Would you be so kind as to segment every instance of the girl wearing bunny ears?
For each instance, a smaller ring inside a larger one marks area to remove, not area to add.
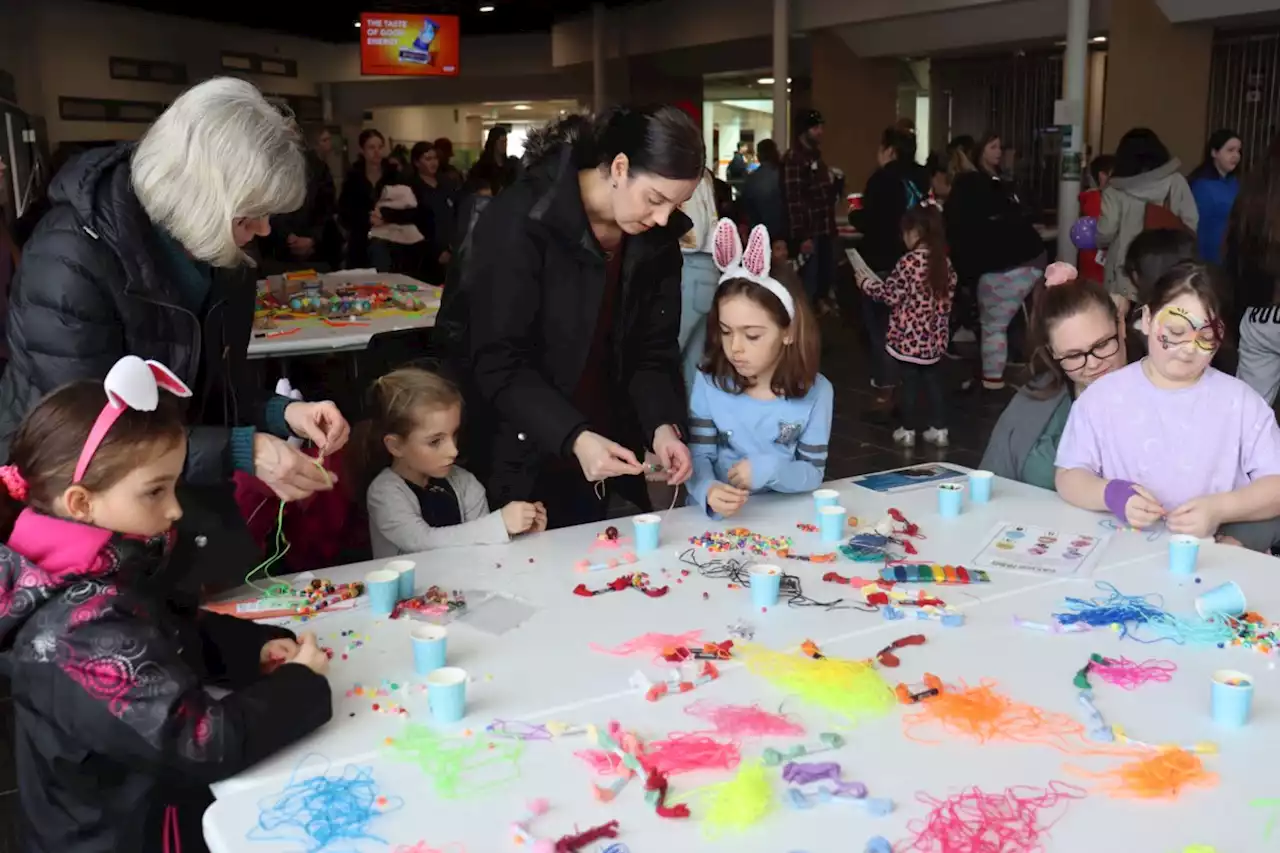
[[[43,398],[20,424],[0,480],[0,649],[15,699],[18,783],[28,837],[24,848],[67,851],[203,849],[199,820],[209,801],[208,785],[241,771],[324,724],[332,714],[326,655],[309,635],[297,641],[289,631],[203,611],[178,612],[165,602],[159,577],[168,571],[173,526],[183,514],[174,491],[186,463],[187,435],[178,399],[192,393],[164,366],[128,355],[114,366],[104,381],[82,381],[63,386]],[[204,690],[206,681],[236,690],[218,700]]]
[[[724,218],[717,225],[714,242],[714,259],[722,273],[708,320],[705,356],[690,393],[689,442],[695,470],[689,484],[690,504],[705,507],[711,517],[727,517],[739,512],[753,491],[804,492],[819,487],[824,477],[833,408],[833,388],[819,372],[819,338],[815,319],[803,294],[794,293],[770,276],[771,239],[764,225],[753,228],[744,253],[736,224]]]

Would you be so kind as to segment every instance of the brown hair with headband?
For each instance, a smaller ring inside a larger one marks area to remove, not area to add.
[[[20,512],[27,507],[49,515],[63,516],[60,499],[72,485],[76,466],[94,424],[108,399],[101,380],[82,380],[61,387],[46,395],[23,420],[11,443],[0,499],[0,538],[7,539]],[[78,484],[93,494],[105,491],[149,460],[170,450],[186,438],[181,400],[168,394],[160,395],[156,411],[141,411],[126,407],[107,432]]]
[[[781,300],[764,286],[744,278],[724,280],[717,289],[712,307],[707,318],[706,344],[700,369],[710,377],[718,387],[731,393],[743,393],[750,385],[750,381],[741,376],[725,354],[721,338],[720,308],[725,301],[740,296],[750,299],[766,311],[783,332],[792,338],[792,343],[784,346],[777,368],[772,377],[771,390],[781,397],[792,399],[803,397],[813,387],[819,371],[820,353],[820,331],[806,295],[780,282],[792,296],[795,312],[794,319],[790,318]]]
[[[1053,356],[1050,339],[1053,329],[1064,320],[1092,309],[1101,310],[1115,326],[1120,335],[1120,318],[1115,304],[1101,284],[1078,278],[1075,267],[1064,263],[1054,263],[1047,268],[1041,284],[1037,286],[1030,317],[1028,338],[1033,350],[1030,362],[1033,376],[1047,376],[1049,381],[1023,388],[1023,392],[1037,399],[1049,399],[1070,381],[1061,366]]]

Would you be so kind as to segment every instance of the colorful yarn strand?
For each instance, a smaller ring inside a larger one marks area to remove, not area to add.
[[[776,714],[763,710],[757,705],[744,706],[732,705],[713,705],[704,700],[698,700],[686,706],[685,712],[711,724],[717,734],[737,739],[775,737],[802,737],[805,733],[804,726],[781,714]]]
[[[852,723],[889,714],[898,704],[894,692],[870,663],[824,656],[816,659],[797,654],[781,653],[756,644],[744,644],[738,648],[738,657],[751,672],[762,677],[784,692],[843,717]]]
[[[998,793],[986,793],[975,786],[942,801],[922,792],[917,799],[932,809],[925,818],[911,821],[907,828],[915,837],[897,849],[903,853],[1015,853],[1044,850],[1043,839],[1061,817],[1069,800],[1085,798],[1086,791],[1078,787],[1054,781],[1044,790],[1032,787],[1012,787]]]
[[[321,755],[311,754],[302,759],[281,792],[259,802],[260,813],[257,823],[246,836],[252,841],[281,841],[301,843],[309,853],[322,850],[342,842],[370,840],[387,844],[386,840],[369,832],[369,825],[377,817],[403,807],[402,799],[379,794],[370,766],[347,765],[339,774],[329,774],[330,762]],[[306,765],[315,765],[316,773],[305,773]]]
[[[1177,747],[1160,749],[1156,754],[1140,758],[1103,772],[1095,772],[1077,768],[1067,768],[1075,774],[1100,780],[1097,792],[1115,798],[1176,800],[1187,788],[1216,786],[1219,776],[1206,770],[1199,756]]]
[[[609,649],[592,642],[589,647],[594,651],[615,656],[628,656],[638,654],[651,654],[654,666],[678,666],[680,662],[670,662],[664,659],[663,653],[671,649],[700,647],[703,643],[701,637],[702,631],[699,629],[679,634],[647,633]]]
[[[757,760],[743,764],[733,779],[692,790],[669,802],[676,803],[695,800],[699,803],[698,812],[703,818],[703,834],[710,839],[728,832],[743,832],[766,817],[775,807],[771,780],[763,764]]]
[[[385,739],[393,757],[416,764],[431,781],[438,795],[444,799],[458,799],[491,790],[513,781],[519,774],[518,764],[524,749],[524,741],[495,739],[484,737],[444,737],[421,725],[407,723],[401,737]]]
[[[1084,599],[1071,597],[1064,600],[1065,612],[1052,614],[1061,626],[1085,625],[1097,628],[1107,628],[1118,631],[1122,637],[1128,637],[1142,643],[1170,641],[1180,644],[1211,645],[1230,641],[1235,633],[1224,617],[1216,616],[1209,620],[1188,620],[1165,611],[1158,595],[1124,595],[1112,584],[1102,581],[1096,584],[1097,589],[1107,594],[1105,598]],[[1140,637],[1137,632],[1145,627],[1157,636],[1151,639]]]
[[[1103,657],[1101,663],[1093,662],[1089,672],[1109,684],[1131,691],[1149,683],[1168,683],[1178,668],[1173,661],[1149,659],[1139,664],[1124,657],[1116,658]]]

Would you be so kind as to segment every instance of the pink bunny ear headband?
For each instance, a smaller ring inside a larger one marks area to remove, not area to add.
[[[107,397],[107,401],[92,428],[80,455],[74,472],[73,483],[78,483],[83,478],[94,455],[111,428],[127,408],[139,411],[155,411],[159,402],[159,391],[162,389],[178,397],[186,398],[192,395],[191,390],[166,367],[159,363],[130,355],[122,358],[111,368],[103,382]]]
[[[1046,287],[1052,287],[1072,282],[1077,279],[1078,273],[1077,268],[1066,262],[1054,262],[1047,267],[1044,274]]]
[[[714,238],[714,261],[722,273],[718,283],[733,279],[744,279],[764,287],[779,299],[791,320],[795,319],[795,306],[793,297],[784,286],[769,275],[770,269],[771,247],[768,231],[762,224],[753,227],[744,252],[737,225],[726,217],[717,223]]]

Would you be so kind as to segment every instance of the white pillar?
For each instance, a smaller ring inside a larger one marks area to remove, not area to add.
[[[788,91],[790,22],[789,17],[789,0],[773,0],[773,127],[772,136],[781,151],[786,151],[789,146],[788,128],[789,106]]]
[[[602,2],[596,2],[593,7],[592,46],[593,111],[598,114],[606,109],[605,73],[606,5]]]
[[[1068,0],[1067,43],[1064,64],[1063,98],[1059,105],[1056,121],[1071,137],[1063,141],[1063,164],[1059,184],[1057,260],[1074,263],[1078,253],[1070,239],[1070,230],[1079,217],[1078,197],[1084,170],[1083,153],[1085,149],[1084,107],[1089,31],[1090,0]]]

